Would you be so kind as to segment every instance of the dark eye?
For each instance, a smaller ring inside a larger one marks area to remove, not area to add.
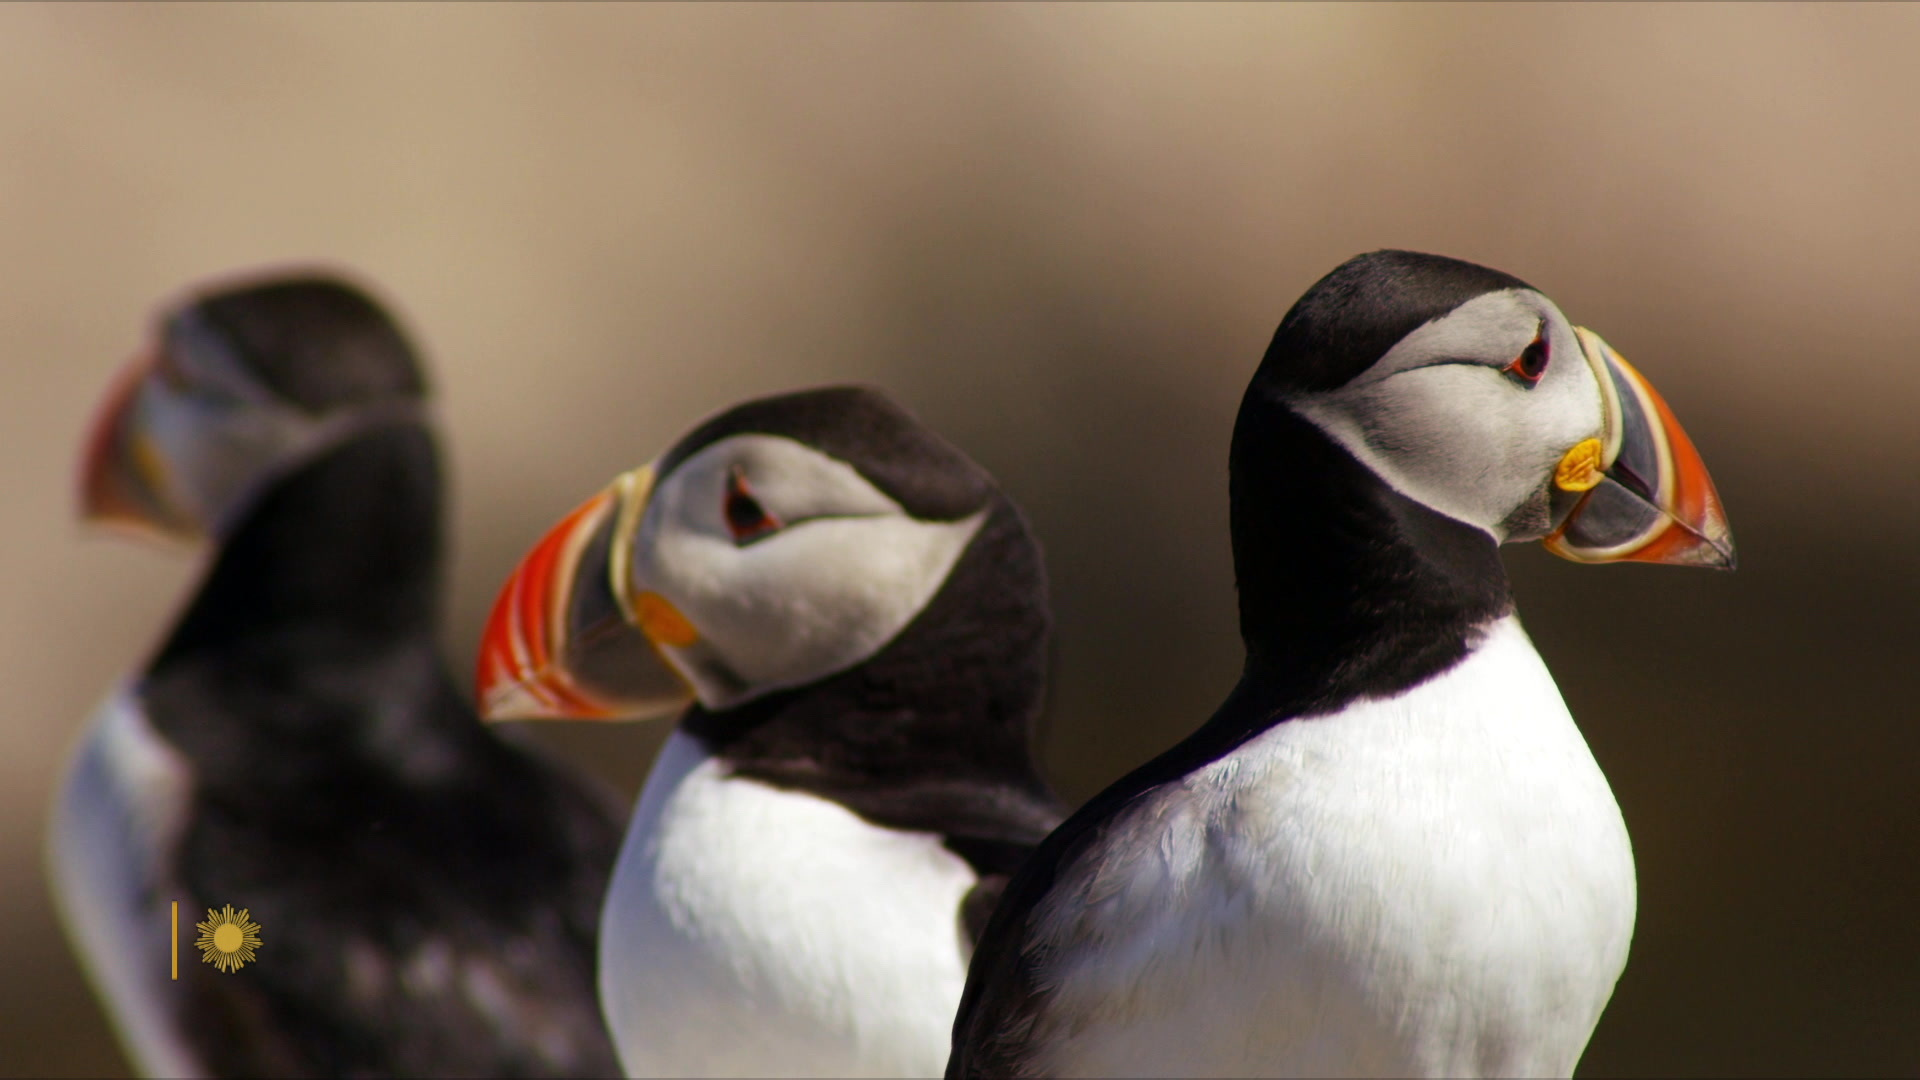
[[[752,493],[741,468],[735,465],[730,471],[723,503],[723,515],[736,543],[744,544],[781,528],[781,523],[767,511]]]
[[[1549,346],[1543,334],[1539,334],[1518,357],[1503,370],[1529,386],[1536,385],[1546,372],[1550,357]]]

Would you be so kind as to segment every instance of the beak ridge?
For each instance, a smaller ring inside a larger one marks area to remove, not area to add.
[[[630,569],[631,543],[652,484],[649,469],[630,472],[569,514],[528,552],[501,590],[481,639],[475,701],[486,720],[545,719],[613,719],[645,716],[679,708],[691,698],[684,682],[630,618],[625,578]]]
[[[603,491],[576,508],[530,550],[500,591],[482,637],[477,677],[476,702],[484,719],[606,718],[608,709],[571,686],[564,669],[555,664],[553,650],[564,634],[562,602],[572,587],[580,550],[589,534],[607,518],[612,507],[611,495]]]

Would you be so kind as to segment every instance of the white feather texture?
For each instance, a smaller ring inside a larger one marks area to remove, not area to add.
[[[1458,666],[1396,698],[1360,701],[1333,715],[1287,721],[1125,811],[1104,838],[1104,861],[1078,866],[1038,912],[1037,944],[1055,947],[1063,959],[1037,973],[1052,993],[1036,1033],[1035,1074],[1055,1076],[1569,1076],[1624,968],[1635,915],[1635,878],[1627,832],[1609,787],[1517,619],[1506,618]]]
[[[977,880],[968,865],[933,836],[871,825],[834,801],[724,775],[725,764],[708,756],[695,737],[676,732],[661,751],[629,829],[601,921],[601,997],[622,1062],[630,1076],[940,1076],[969,955],[959,920],[960,902]]]
[[[191,796],[191,774],[184,758],[150,728],[135,694],[123,687],[104,702],[89,724],[54,808],[48,855],[55,902],[65,929],[136,1070],[149,1077],[193,1077],[205,1072],[178,1037],[168,993],[177,988],[169,976],[169,905],[168,882],[159,877],[160,860],[175,842]],[[191,927],[192,910],[182,915]]]

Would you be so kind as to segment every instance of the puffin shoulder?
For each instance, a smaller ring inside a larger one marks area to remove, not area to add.
[[[1065,952],[1092,943],[1095,936],[1112,936],[1107,907],[1139,894],[1128,885],[1141,868],[1136,851],[1126,838],[1148,828],[1166,812],[1165,778],[1148,774],[1154,761],[1085,804],[1042,841],[1004,887],[980,936],[957,1013],[948,1076],[1025,1075],[1030,1069],[1027,1053],[1051,1006],[1052,971],[1043,971]]]

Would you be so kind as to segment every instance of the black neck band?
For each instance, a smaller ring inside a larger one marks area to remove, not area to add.
[[[986,839],[1027,838],[1057,822],[1057,805],[1038,773],[1028,741],[1044,692],[1048,621],[1040,554],[1017,510],[997,494],[987,520],[927,607],[896,638],[865,662],[817,683],[777,692],[717,713],[694,707],[682,721],[683,729],[698,737],[737,774],[831,798],[880,825]]]

